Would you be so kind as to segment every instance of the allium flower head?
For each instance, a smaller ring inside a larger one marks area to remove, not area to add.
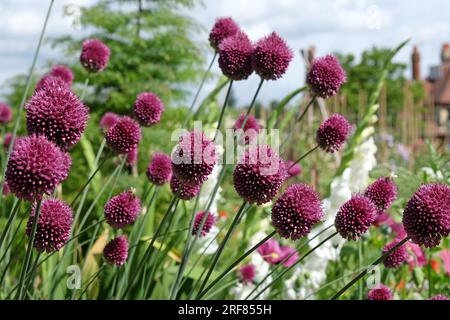
[[[104,208],[104,213],[106,221],[108,224],[115,228],[122,228],[133,223],[138,216],[141,210],[141,203],[139,199],[133,192],[134,191],[129,190],[121,193],[111,198],[106,204]]]
[[[81,63],[86,70],[93,73],[102,71],[106,68],[109,61],[110,55],[110,50],[106,44],[101,41],[97,39],[88,39],[83,42],[82,51],[81,50],[80,61]]]
[[[9,150],[8,149],[11,143],[12,139],[12,134],[13,133],[9,132],[5,134],[3,141],[3,146],[5,150]]]
[[[348,121],[345,117],[339,114],[335,113],[330,117],[322,123],[317,131],[316,139],[318,144],[320,148],[327,152],[332,153],[339,150],[344,143],[347,139],[351,131],[352,127]]]
[[[51,70],[50,75],[56,77],[60,78],[70,86],[72,85],[73,80],[74,76],[72,70],[66,66],[64,65],[54,65]]]
[[[141,129],[139,125],[136,121],[131,118],[127,116],[122,116],[107,132],[105,138],[108,145],[112,150],[119,154],[126,154],[137,146],[141,139]]]
[[[70,85],[61,78],[48,74],[46,74],[38,81],[35,87],[35,92],[37,92],[43,90],[50,90],[54,88],[61,88],[65,89],[70,90]]]
[[[260,145],[255,147],[251,147],[246,150],[242,158],[237,164],[233,174],[233,178],[234,186],[237,192],[242,198],[250,203],[255,203],[259,205],[269,202],[278,192],[285,177],[285,171],[281,159],[277,153],[270,148],[272,147],[265,145]]]
[[[162,112],[164,112],[164,105],[158,96],[153,93],[149,92],[141,92],[138,96],[134,104],[133,112],[138,122],[143,126],[148,127],[155,124],[159,122]]]
[[[381,284],[379,284],[379,285],[369,291],[368,296],[368,300],[392,300],[393,297],[390,288],[385,285]]]
[[[11,108],[7,105],[3,103],[0,103],[0,124],[4,124],[10,122],[12,119],[12,112]]]
[[[346,75],[344,70],[335,56],[331,55],[327,55],[325,56],[314,60],[307,75],[307,82],[313,92],[320,97],[324,98],[328,98],[335,95],[339,90],[342,85],[346,80]]]
[[[66,203],[58,199],[49,198],[43,201],[41,205],[37,227],[34,240],[34,247],[39,251],[46,251],[47,253],[51,253],[57,251],[62,248],[69,238],[73,221],[72,210]],[[35,215],[35,208],[33,208],[27,224],[26,233],[29,237],[32,230],[32,226]]]
[[[407,249],[406,244],[403,244],[386,257],[383,262],[385,267],[390,268],[397,268],[403,264],[408,261],[409,255]],[[383,249],[383,254],[384,254],[390,250],[395,246],[398,244],[399,240],[397,239],[387,244]]]
[[[107,130],[117,123],[117,122],[120,118],[120,116],[112,112],[106,112],[101,119],[99,125],[101,129]]]
[[[360,195],[354,195],[351,199],[344,203],[338,210],[335,221],[335,227],[342,237],[348,240],[356,240],[367,231],[370,226],[375,222],[377,215],[377,210],[374,204],[367,197]]]
[[[219,57],[218,62],[223,74],[233,80],[245,80],[253,73],[252,60],[252,55],[253,49],[252,44],[247,35],[243,32],[239,31],[236,34],[224,39],[219,46]]]
[[[239,138],[245,138],[240,140],[244,141],[247,144],[255,140],[260,131],[261,127],[257,120],[254,116],[250,114],[248,118],[244,128],[242,128],[246,115],[242,113],[236,121],[233,127],[233,130],[238,131],[236,130],[242,129],[244,135]]]
[[[163,153],[155,153],[152,159],[147,168],[146,174],[149,180],[156,185],[162,185],[165,183],[169,182],[172,176],[172,167],[171,158],[167,155]]]
[[[33,136],[16,139],[7,165],[6,178],[12,193],[21,199],[33,201],[41,198],[42,194],[51,194],[59,183],[67,178],[71,163],[70,157],[57,146],[42,136]]]
[[[253,283],[253,281],[256,275],[256,266],[250,263],[243,266],[239,269],[239,274],[242,281],[244,283],[248,284]]]
[[[403,214],[403,225],[408,236],[415,243],[429,248],[438,246],[442,238],[448,236],[450,232],[450,186],[442,184],[427,184],[420,187],[408,202]]]
[[[300,175],[302,171],[302,168],[300,164],[299,163],[295,163],[294,165],[294,161],[290,160],[287,160],[285,164],[288,176],[289,177],[294,177]]]
[[[26,112],[26,124],[28,133],[31,134],[43,135],[66,151],[78,142],[86,127],[89,115],[89,110],[72,91],[66,88],[58,87],[50,87],[45,90],[39,90],[33,95],[25,106]]]
[[[284,193],[278,198],[272,208],[272,224],[280,236],[289,239],[296,240],[303,237],[309,233],[314,225],[320,221],[324,215],[319,195],[313,188],[305,184],[299,184],[295,183],[288,187]]]
[[[108,242],[105,247],[104,246],[103,255],[105,259],[109,264],[117,266],[122,266],[126,261],[128,257],[128,251],[129,247],[128,240],[125,236],[121,235]]]
[[[235,35],[240,29],[239,27],[231,17],[226,17],[222,18],[218,18],[215,23],[210,32],[209,37],[209,42],[212,48],[217,52],[219,51],[219,46],[222,41],[226,38]]]
[[[178,194],[178,197],[183,200],[189,200],[193,198],[198,194],[200,190],[201,184],[195,185],[191,185],[184,183],[180,182],[173,174],[170,180],[170,185],[171,189],[174,194]]]
[[[277,33],[274,32],[260,40],[255,44],[252,57],[252,64],[255,71],[263,80],[276,80],[282,77],[286,71],[293,57],[292,50],[288,47],[286,43]]]
[[[193,131],[183,134],[180,138],[179,143],[172,155],[172,167],[173,173],[181,182],[192,185],[198,185],[207,180],[213,169],[217,161],[217,152],[216,147],[213,142],[206,137],[202,131]]]
[[[365,192],[365,196],[369,198],[378,208],[378,213],[381,214],[386,211],[390,207],[397,197],[397,186],[391,178],[387,177],[381,177],[368,186]]]
[[[450,300],[450,298],[449,298],[446,296],[442,294],[437,294],[439,295],[436,295],[432,297],[431,297],[427,300]]]
[[[126,163],[128,166],[132,166],[133,165],[137,162],[138,158],[138,146],[137,146],[131,150],[127,153]]]
[[[215,217],[214,216],[211,212],[207,212],[206,220],[205,221],[202,229],[199,236],[202,237],[206,236],[214,225],[216,221]],[[205,214],[205,212],[200,212],[196,214],[193,227],[192,234],[192,235],[196,235],[200,227]]]

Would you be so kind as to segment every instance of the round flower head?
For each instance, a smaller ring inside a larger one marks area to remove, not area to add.
[[[59,183],[67,178],[71,163],[70,157],[57,146],[42,136],[32,136],[16,139],[7,165],[6,178],[12,193],[21,199],[33,201],[41,198],[42,194],[51,194]]]
[[[285,177],[285,171],[281,159],[277,153],[270,148],[270,146],[260,145],[261,146],[251,147],[246,150],[242,158],[237,164],[233,174],[233,178],[234,186],[237,192],[242,198],[250,203],[255,203],[259,205],[269,202],[278,192]]]
[[[135,102],[133,110],[135,116],[139,123],[143,126],[148,127],[155,124],[159,122],[161,115],[164,110],[164,106],[162,102],[158,96],[152,93],[148,92],[144,92],[139,94]]]
[[[131,166],[135,164],[137,162],[138,158],[138,148],[136,145],[136,147],[129,151],[127,154],[126,164],[129,166]]]
[[[106,112],[101,119],[99,125],[101,129],[107,130],[117,123],[117,122],[120,118],[121,117],[112,112]]]
[[[72,85],[73,80],[74,76],[72,70],[66,66],[62,65],[54,65],[51,70],[50,75],[56,77],[60,78],[70,86]]]
[[[128,257],[128,250],[129,246],[128,244],[128,240],[124,235],[120,235],[107,243],[104,248],[103,253],[104,258],[109,264],[117,266],[122,266],[126,261]]]
[[[339,90],[342,85],[346,80],[346,75],[344,70],[335,56],[329,55],[319,58],[315,59],[312,64],[308,72],[307,77],[307,82],[313,92],[318,96],[324,98],[328,98],[335,95]]]
[[[101,41],[97,39],[88,39],[83,42],[82,50],[80,57],[80,61],[84,68],[89,72],[94,72],[92,73],[103,71],[106,67],[109,61],[110,54],[110,50],[106,44]]]
[[[78,142],[86,127],[89,115],[89,110],[70,89],[54,86],[46,89],[37,91],[25,106],[26,112],[26,123],[28,134],[34,134],[43,135],[66,151]]]
[[[64,245],[68,240],[70,236],[72,223],[73,223],[72,209],[64,202],[58,199],[51,199],[44,200],[41,205],[34,241],[34,247],[39,251],[46,251],[47,253],[51,253],[57,251],[64,246]],[[29,237],[30,236],[35,215],[35,208],[33,208],[27,224],[26,233]]]
[[[296,240],[305,236],[310,232],[312,227],[322,219],[324,214],[321,205],[320,197],[316,191],[308,185],[295,183],[289,186],[283,194],[276,201],[272,208],[272,224],[281,237],[289,239]]]
[[[442,184],[427,184],[420,187],[408,202],[403,214],[403,225],[408,236],[415,243],[429,248],[438,246],[442,237],[448,236],[450,232],[450,186]]]
[[[409,257],[405,243],[396,249],[385,258],[383,262],[386,268],[397,268],[407,261]],[[398,244],[399,240],[395,240],[387,244],[383,249],[383,254],[384,254],[390,250],[396,245]]]
[[[368,293],[368,300],[392,300],[393,297],[390,288],[385,285],[381,284],[380,284],[373,289],[371,289]]]
[[[141,204],[139,198],[130,190],[121,193],[111,198],[106,204],[104,208],[104,213],[106,221],[108,224],[115,228],[122,228],[133,223],[138,216],[141,210]]]
[[[288,160],[285,165],[286,165],[286,168],[288,177],[294,177],[300,175],[302,171],[302,169],[301,165],[297,163],[295,165],[294,162],[292,160]]]
[[[367,197],[360,195],[354,195],[351,199],[344,203],[338,210],[335,220],[335,227],[342,237],[348,240],[356,240],[367,231],[370,226],[374,223],[377,216],[377,211],[375,205]]]
[[[245,139],[245,143],[247,144],[255,140],[260,131],[261,127],[261,126],[253,115],[250,114],[248,118],[244,128],[242,128],[242,124],[243,124],[246,116],[245,114],[241,114],[237,120],[233,127],[233,130],[238,131],[236,130],[242,129],[242,130],[244,134],[241,138],[245,138],[239,140],[243,140]]]
[[[217,153],[215,145],[212,141],[205,137],[204,133],[200,131],[192,131],[182,135],[176,148],[172,155],[172,168],[173,172],[181,182],[192,185],[198,185],[207,180],[213,169],[217,161]]]
[[[141,139],[141,130],[139,124],[134,120],[127,116],[122,116],[107,132],[105,138],[108,145],[112,150],[119,154],[126,154],[137,146]]]
[[[163,153],[155,153],[151,161],[148,165],[146,173],[149,180],[156,185],[162,185],[165,183],[169,182],[172,176],[172,167],[171,158],[167,155]]]
[[[35,92],[37,92],[43,90],[49,90],[55,88],[63,88],[69,90],[70,90],[70,87],[67,82],[65,82],[62,78],[54,76],[50,74],[47,74],[42,77],[37,83],[35,87]]]
[[[219,57],[218,62],[223,74],[233,80],[245,80],[252,74],[253,70],[251,59],[253,49],[252,44],[247,35],[243,32],[240,31],[235,34],[223,40],[219,46]]]
[[[4,124],[10,122],[12,119],[12,112],[11,108],[7,105],[3,103],[0,103],[0,124]]]
[[[206,236],[214,225],[215,223],[215,219],[214,215],[209,212],[208,211],[207,216],[202,229],[199,236],[202,237]],[[205,212],[198,212],[195,217],[194,224],[192,232],[192,235],[196,235],[200,227],[205,214]]]
[[[317,131],[316,139],[318,144],[320,148],[327,152],[332,153],[339,150],[343,144],[347,139],[351,131],[351,126],[347,119],[343,116],[339,114],[335,113],[330,117],[322,123]]]
[[[253,281],[256,275],[256,270],[255,265],[254,265],[250,263],[243,266],[239,269],[239,274],[241,279],[243,283],[247,283],[248,284],[253,283]]]
[[[209,41],[212,48],[217,52],[219,51],[219,46],[222,41],[226,38],[235,35],[239,31],[239,27],[234,21],[231,17],[221,18],[217,19],[213,27],[210,32],[209,37]]]
[[[365,192],[365,196],[369,198],[376,206],[380,215],[389,208],[395,200],[397,196],[397,186],[391,178],[387,177],[381,177],[368,186]]]
[[[263,80],[276,80],[282,77],[286,71],[293,57],[292,50],[288,47],[286,43],[277,33],[273,32],[268,36],[258,41],[255,45],[252,56],[252,64],[255,71]]]
[[[442,294],[437,294],[439,295],[436,295],[432,297],[431,297],[427,300],[450,300],[450,298],[449,298],[446,296]]]
[[[189,200],[193,198],[199,193],[201,185],[190,185],[185,183],[181,183],[175,176],[172,176],[170,180],[170,185],[171,189],[174,194],[178,194],[178,197],[183,200]]]
[[[5,150],[9,150],[8,149],[11,143],[12,139],[12,134],[13,133],[9,132],[5,134],[3,141],[3,146]]]

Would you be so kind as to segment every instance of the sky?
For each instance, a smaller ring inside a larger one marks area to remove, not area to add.
[[[314,45],[318,56],[336,52],[359,54],[364,50],[374,46],[383,47],[393,47],[410,37],[410,43],[396,56],[396,61],[409,63],[413,45],[418,47],[421,54],[421,67],[422,75],[426,75],[430,66],[439,63],[441,46],[445,42],[450,42],[450,1],[441,0],[296,0],[203,0],[203,5],[198,5],[188,13],[204,26],[204,33],[196,36],[197,40],[206,42],[209,30],[216,17],[231,16],[254,41],[276,30],[287,42],[295,54],[288,71],[282,79],[266,83],[261,91],[259,100],[268,102],[273,99],[280,99],[288,93],[302,85],[304,81],[304,65],[299,50]],[[20,73],[25,73],[31,65],[32,58],[48,6],[49,0],[0,0],[0,100],[5,79]],[[84,31],[76,26],[76,7],[94,3],[95,0],[56,0],[49,22],[46,38],[69,34],[82,37]],[[248,81],[241,81],[234,84],[235,95],[239,103],[248,103],[260,80],[253,74]],[[57,50],[53,49],[46,42],[37,61],[38,71],[42,72],[48,60],[56,61],[64,59]],[[68,5],[74,14],[70,17],[63,15],[63,8]],[[213,86],[213,82],[206,86],[203,95]],[[214,72],[221,72],[216,65]]]

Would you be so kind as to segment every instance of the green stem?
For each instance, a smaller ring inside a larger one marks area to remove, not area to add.
[[[291,168],[302,160],[306,158],[306,157],[320,147],[318,146],[320,145],[317,145],[311,149],[306,153],[300,157],[294,162],[291,165],[287,170],[290,170]]]
[[[21,202],[21,200],[16,198],[13,205],[12,211],[8,219],[7,223],[4,228],[3,232],[0,238],[0,250],[2,247],[2,245],[11,226],[19,210]]]
[[[301,122],[301,121],[306,114],[311,105],[313,105],[314,101],[315,101],[317,96],[313,94],[310,100],[301,114],[297,117],[296,122]]]
[[[264,83],[264,79],[261,78],[260,82],[254,95],[250,105],[248,109],[241,127],[243,131],[253,108],[254,106],[258,95],[263,83]]]
[[[221,111],[218,121],[217,127],[213,140],[214,142],[220,130],[221,124],[222,123],[225,112],[227,106],[231,91],[232,87],[234,81],[232,80],[231,79],[228,87],[223,105]]]

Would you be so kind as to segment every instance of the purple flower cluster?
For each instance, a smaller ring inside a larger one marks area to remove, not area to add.
[[[178,197],[183,200],[189,200],[195,197],[199,193],[201,186],[201,184],[195,185],[191,185],[184,183],[180,182],[176,176],[172,175],[171,179],[170,180],[170,187],[172,191],[174,194],[178,194]]]
[[[9,123],[12,119],[12,112],[11,108],[7,105],[3,103],[0,103],[0,124],[2,124]]]
[[[344,70],[335,56],[329,55],[314,60],[307,75],[307,82],[313,92],[320,97],[324,98],[328,98],[336,94],[339,90],[342,85],[346,80],[346,75]]]
[[[116,196],[112,197],[106,204],[104,208],[104,213],[106,221],[108,224],[115,228],[122,228],[133,223],[138,216],[141,210],[141,203],[138,197],[131,191],[125,191]]]
[[[105,138],[108,145],[112,150],[119,154],[126,154],[132,150],[132,149],[136,148],[141,139],[141,129],[139,125],[136,121],[131,118],[127,116],[122,116],[107,132]]]
[[[126,261],[128,257],[128,251],[129,247],[128,240],[125,236],[122,235],[115,238],[106,244],[103,251],[103,255],[105,259],[109,264],[121,267]]]
[[[250,263],[243,266],[239,269],[239,274],[242,282],[246,284],[254,283],[253,282],[256,275],[256,266]]]
[[[378,210],[378,214],[382,214],[390,207],[397,197],[397,186],[391,178],[387,177],[381,177],[368,186],[364,194],[367,197],[375,204]]]
[[[54,65],[51,70],[50,75],[61,79],[70,87],[72,84],[74,77],[72,70],[66,66],[62,65]]]
[[[50,90],[54,88],[60,88],[68,90],[70,90],[70,87],[67,82],[66,82],[60,77],[54,76],[50,74],[46,74],[38,81],[35,87],[35,92],[38,92],[43,90],[46,91]]]
[[[207,215],[201,231],[199,236],[202,237],[206,236],[214,225],[216,221],[215,217],[214,216],[211,212],[207,212],[206,215]],[[192,231],[192,235],[196,235],[200,228],[203,218],[204,220],[205,212],[200,212],[196,214]]]
[[[289,246],[281,246],[277,240],[273,239],[269,239],[259,247],[258,247],[257,251],[261,256],[264,260],[270,264],[277,264],[282,263],[285,267],[289,267],[293,265],[299,259],[298,253],[295,249]]]
[[[406,244],[402,245],[396,249],[385,258],[383,262],[386,268],[397,268],[399,267],[407,261],[409,257],[407,250]],[[384,254],[390,250],[399,243],[399,239],[395,239],[395,240],[391,242],[384,247],[382,252]]]
[[[97,39],[88,39],[83,42],[82,50],[80,57],[80,61],[84,68],[89,72],[95,73],[102,71],[106,68],[109,61],[110,55],[110,50],[106,44],[101,41]]]
[[[165,183],[169,182],[172,176],[172,167],[171,158],[167,155],[163,153],[155,153],[151,161],[148,165],[146,173],[149,180],[156,185],[162,185]]]
[[[390,288],[383,284],[379,284],[379,285],[369,291],[368,296],[368,300],[392,300],[393,296]]]
[[[247,35],[240,31],[235,34],[224,39],[219,46],[219,57],[218,62],[223,74],[233,80],[245,80],[253,73],[252,60],[252,55],[253,49],[252,44]]]
[[[161,115],[164,110],[164,106],[162,102],[158,96],[153,93],[149,92],[144,92],[139,94],[134,104],[133,110],[135,117],[140,124],[140,125],[148,127],[155,124],[159,122]]]
[[[113,112],[106,112],[101,119],[99,125],[103,130],[108,130],[114,125],[115,125],[120,118],[121,117]]]
[[[261,126],[253,115],[249,115],[245,124],[244,128],[242,128],[246,115],[245,114],[241,114],[236,121],[233,127],[233,130],[237,131],[241,129],[243,133],[243,135],[239,135],[239,138],[240,142],[244,142],[246,144],[253,142],[257,137],[261,129]]]
[[[231,17],[221,18],[217,19],[209,34],[209,42],[212,48],[217,52],[219,51],[219,47],[222,41],[228,37],[235,35],[240,29],[238,25],[234,21]]]
[[[322,123],[317,131],[316,139],[318,146],[322,149],[327,152],[332,153],[339,150],[343,144],[347,139],[351,131],[352,127],[348,121],[345,117],[336,113]]]

